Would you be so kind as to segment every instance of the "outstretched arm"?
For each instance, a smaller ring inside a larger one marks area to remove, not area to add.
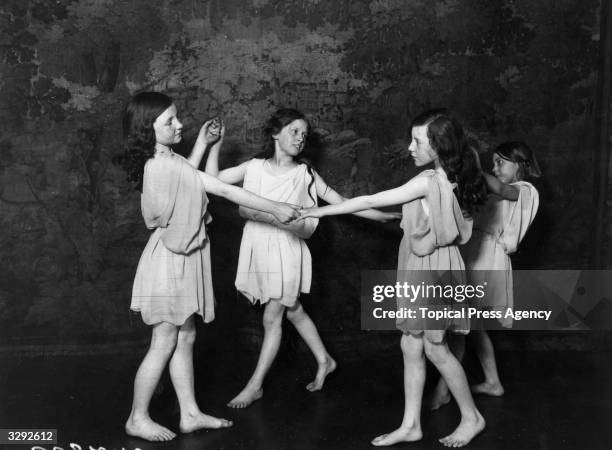
[[[239,211],[240,216],[248,220],[266,223],[275,227],[291,232],[301,238],[306,239],[310,237],[316,229],[318,222],[316,219],[311,219],[304,221],[300,221],[294,220],[288,223],[281,222],[272,214],[240,206]]]
[[[315,186],[317,191],[317,195],[326,202],[332,205],[340,204],[348,200],[348,199],[342,196],[327,184],[319,174],[315,172]],[[368,219],[382,222],[386,222],[401,218],[401,213],[397,212],[385,212],[374,209],[366,209],[364,210],[351,213],[357,216]]]
[[[198,173],[202,180],[205,190],[210,193],[223,197],[242,206],[272,214],[279,222],[287,223],[299,216],[298,211],[299,207],[294,205],[272,201],[247,191],[241,188],[223,182],[214,177],[200,171]]]
[[[396,205],[405,203],[425,196],[427,191],[428,181],[428,177],[415,177],[405,184],[399,187],[370,195],[356,197],[343,202],[323,207],[316,208],[304,209],[299,219],[309,217],[321,217],[331,215],[347,214],[374,208]]]

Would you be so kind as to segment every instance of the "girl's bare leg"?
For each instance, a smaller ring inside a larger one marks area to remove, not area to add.
[[[179,328],[177,343],[174,353],[170,361],[169,369],[172,382],[177,395],[180,411],[180,421],[179,428],[181,432],[186,433],[192,432],[204,428],[222,428],[231,426],[232,422],[225,419],[218,418],[205,414],[199,409],[195,397],[194,380],[193,357],[193,347],[196,336],[196,332],[193,315]]]
[[[314,380],[305,387],[311,392],[321,390],[327,376],[336,369],[336,363],[326,350],[314,323],[298,301],[295,306],[287,310],[287,317],[295,327],[314,355],[318,365],[317,373]]]
[[[132,407],[130,415],[125,425],[125,430],[128,435],[139,437],[151,441],[168,441],[177,436],[173,432],[153,421],[149,414],[149,407],[152,396],[164,369],[176,345],[178,332],[177,327],[165,322],[153,325],[151,345],[136,374],[134,384],[134,394]]]
[[[403,420],[399,428],[389,433],[377,437],[372,441],[372,445],[377,446],[388,446],[393,445],[399,442],[408,442],[420,440],[422,437],[422,433],[420,421],[421,405],[426,373],[425,361],[423,353],[423,335],[418,335],[404,334],[401,339],[401,346],[404,364],[404,396],[405,400]]]
[[[432,410],[436,410],[450,402],[451,396],[447,385],[443,377],[440,377],[433,393],[430,408]],[[465,336],[461,334],[450,334],[448,337],[448,344],[451,351],[458,361],[462,361],[465,351]]]
[[[485,426],[485,421],[475,405],[468,385],[466,376],[460,363],[449,350],[445,340],[439,343],[430,342],[426,336],[424,344],[425,352],[428,358],[436,367],[447,384],[450,391],[455,398],[459,407],[461,414],[461,420],[459,426],[449,435],[441,439],[440,442],[447,447],[461,447],[467,445]]]
[[[264,338],[257,365],[253,374],[247,384],[239,394],[226,405],[233,408],[245,408],[263,396],[263,381],[273,362],[278,352],[282,335],[282,323],[285,307],[276,301],[271,301],[266,305],[263,317],[264,334]]]
[[[485,379],[483,383],[471,386],[472,392],[494,396],[502,396],[504,393],[504,389],[500,381],[496,363],[494,347],[490,338],[487,332],[483,330],[481,331],[473,332],[476,345],[476,351],[484,373]]]

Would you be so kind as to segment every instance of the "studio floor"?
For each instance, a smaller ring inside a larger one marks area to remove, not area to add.
[[[0,428],[53,428],[58,430],[57,448],[68,449],[173,449],[187,450],[212,449],[351,449],[372,448],[368,442],[376,435],[393,430],[401,421],[403,402],[401,354],[397,352],[346,362],[339,360],[339,368],[328,380],[323,391],[311,394],[303,388],[314,376],[314,363],[309,353],[282,351],[267,380],[264,398],[245,410],[233,410],[224,406],[248,378],[256,357],[253,353],[219,352],[199,352],[195,357],[197,395],[201,408],[207,413],[231,419],[236,423],[232,428],[181,435],[169,443],[150,443],[124,435],[123,426],[131,405],[132,381],[144,349],[121,355],[23,357],[5,356],[0,359]],[[507,394],[501,398],[476,396],[476,402],[487,422],[487,429],[467,446],[471,449],[609,449],[612,420],[612,354],[603,352],[507,351],[498,356]],[[459,421],[458,408],[452,403],[435,412],[424,411],[422,418],[424,437],[420,442],[397,445],[393,448],[419,449],[444,448],[437,439],[451,432]],[[178,425],[178,411],[169,379],[166,374],[152,402],[152,417],[175,431]],[[477,382],[480,375],[468,357],[466,363],[471,381]],[[437,373],[429,366],[426,397],[430,392]],[[28,449],[33,447],[20,445],[5,448]],[[40,446],[52,450],[54,445]]]

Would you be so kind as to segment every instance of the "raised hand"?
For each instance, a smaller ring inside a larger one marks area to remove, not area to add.
[[[223,138],[225,133],[225,127],[222,121],[217,117],[212,119],[205,122],[201,128],[198,135],[198,140],[200,140],[207,146],[215,143]]]
[[[211,127],[210,131],[213,136],[216,136],[220,138],[223,138],[225,134],[225,127],[224,123],[220,118],[216,117],[212,119]]]

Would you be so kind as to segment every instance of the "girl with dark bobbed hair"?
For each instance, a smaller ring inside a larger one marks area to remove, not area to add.
[[[318,219],[313,219],[283,224],[270,215],[240,207],[240,214],[247,219],[242,236],[236,280],[236,288],[253,303],[258,301],[266,305],[263,317],[264,337],[258,361],[254,372],[244,388],[228,405],[233,408],[244,408],[263,396],[263,381],[277,354],[282,336],[282,319],[285,314],[304,340],[314,355],[318,366],[315,379],[305,387],[310,391],[316,391],[321,389],[328,374],[335,370],[336,363],[326,350],[315,325],[299,301],[300,293],[309,293],[311,282],[311,255],[304,240],[310,237],[318,224]],[[212,148],[206,164],[206,172],[229,184],[243,182],[243,188],[267,198],[303,206],[316,206],[318,196],[332,205],[346,200],[330,187],[312,167],[307,157],[309,150],[309,125],[304,115],[296,109],[279,109],[270,117],[264,128],[265,142],[264,150],[260,156],[233,167],[218,171],[218,149]],[[356,214],[363,217],[382,222],[398,218],[399,214],[370,210]]]
[[[121,162],[130,179],[141,192],[141,209],[146,226],[153,231],[140,259],[133,286],[131,309],[140,312],[144,322],[152,327],[151,345],[135,376],[133,405],[125,427],[127,434],[151,441],[167,441],[176,437],[175,433],[152,420],[149,414],[150,401],[165,366],[169,365],[170,376],[177,395],[180,411],[179,429],[183,434],[204,428],[222,428],[231,426],[233,422],[205,414],[199,408],[194,395],[193,346],[196,334],[194,315],[200,315],[206,323],[214,320],[214,301],[210,262],[210,243],[206,231],[206,225],[211,219],[207,212],[207,192],[222,196],[236,203],[269,213],[282,224],[298,216],[294,206],[274,202],[218,180],[197,169],[204,153],[210,147],[218,149],[223,143],[224,127],[215,120],[204,122],[191,154],[187,160],[171,150],[182,138],[182,123],[178,120],[176,107],[168,96],[157,92],[144,92],[134,96],[126,106],[123,117],[125,149]]]
[[[526,180],[540,177],[541,173],[535,154],[527,144],[519,141],[510,141],[500,144],[493,152],[492,159],[493,165],[492,174],[483,173],[490,193],[484,206],[474,214],[474,229],[472,238],[461,250],[468,272],[468,278],[473,285],[486,284],[486,296],[479,301],[479,306],[484,309],[498,313],[501,326],[507,328],[512,327],[512,319],[505,314],[508,308],[513,308],[514,304],[512,266],[510,255],[516,252],[518,247],[534,220],[539,206],[539,194],[535,187]],[[475,345],[476,353],[483,369],[484,381],[471,387],[473,393],[494,396],[503,396],[504,389],[499,377],[493,344],[487,332],[483,329],[470,332],[470,339]],[[436,409],[451,400],[444,380],[440,380],[435,390],[432,403],[432,409]],[[457,357],[463,357],[464,345],[463,339],[458,339],[455,346]]]
[[[447,109],[434,109],[420,114],[411,123],[411,142],[408,149],[417,167],[433,164],[433,169],[425,170],[400,187],[374,194],[354,198],[340,204],[304,210],[301,217],[306,218],[351,213],[365,209],[403,204],[402,227],[405,233],[399,249],[398,268],[398,282],[402,285],[447,285],[449,280],[456,285],[465,285],[465,266],[458,247],[469,240],[472,230],[471,214],[486,198],[485,182],[478,168],[475,157],[467,143],[461,125]],[[399,442],[420,440],[422,436],[420,416],[426,369],[424,355],[436,366],[457,401],[461,414],[460,424],[451,434],[441,439],[441,443],[449,447],[464,446],[485,427],[485,421],[475,406],[462,366],[448,348],[446,337],[447,330],[467,334],[470,322],[457,313],[434,323],[423,319],[420,313],[412,317],[397,319],[397,327],[402,331],[401,346],[404,362],[404,390],[405,402],[403,419],[399,429],[377,437],[371,443],[376,446],[388,446]],[[419,312],[419,306],[427,309],[432,306],[429,299],[420,298],[416,300],[397,296],[398,311],[409,309]],[[453,311],[461,307],[462,298],[441,298],[436,306]]]

